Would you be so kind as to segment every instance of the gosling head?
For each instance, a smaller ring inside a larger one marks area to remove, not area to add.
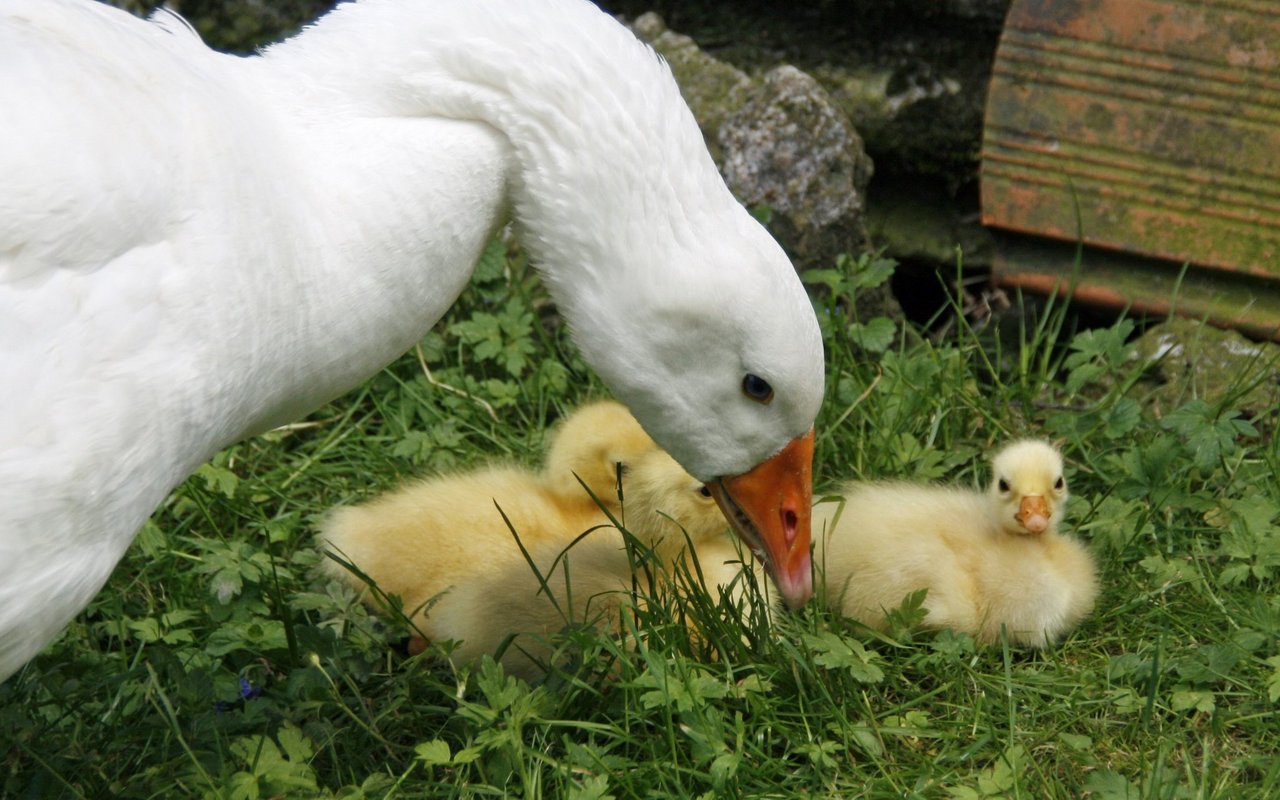
[[[616,496],[617,469],[619,464],[627,465],[646,453],[657,450],[657,446],[625,407],[613,401],[600,401],[585,405],[568,415],[555,434],[547,453],[543,474],[548,486],[566,499],[586,500],[588,496],[579,483],[579,478],[600,501],[611,505]]]
[[[1056,530],[1068,497],[1068,492],[1063,470],[1063,460],[1058,450],[1046,442],[1037,440],[1022,440],[1006,446],[993,459],[993,475],[989,492],[1001,529],[1010,534],[1036,536]]]
[[[675,553],[686,545],[685,534],[693,545],[728,534],[729,526],[706,484],[690,475],[665,451],[656,449],[624,465],[624,504],[626,525],[637,537],[664,552]]]

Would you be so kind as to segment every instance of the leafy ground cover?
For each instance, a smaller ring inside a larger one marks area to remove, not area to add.
[[[916,630],[919,597],[905,603],[888,635],[869,632],[816,606],[770,621],[703,598],[664,597],[632,617],[636,641],[628,646],[589,630],[567,631],[565,666],[532,685],[506,676],[493,664],[455,671],[436,649],[412,658],[404,651],[405,623],[366,612],[349,591],[316,575],[315,522],[332,505],[358,501],[411,475],[502,459],[533,464],[549,422],[601,389],[574,351],[545,294],[521,259],[494,246],[465,296],[418,349],[308,420],[221,452],[173,494],[144,530],[104,591],[56,644],[0,688],[0,795],[8,797],[569,797],[929,797],[1260,798],[1280,795],[1280,547],[1275,410],[1250,418],[1232,404],[1255,381],[1274,379],[1276,364],[1258,364],[1217,404],[1193,396],[1159,419],[1145,402],[1147,366],[1131,357],[1132,320],[1077,333],[1060,306],[1000,340],[966,327],[942,343],[882,320],[850,319],[848,297],[889,277],[891,263],[864,257],[812,275],[828,349],[828,398],[819,421],[818,486],[854,477],[898,477],[980,484],[990,449],[1012,436],[1034,434],[1062,440],[1073,491],[1068,523],[1098,555],[1103,586],[1097,612],[1059,646],[1044,652],[977,646],[967,636]]]

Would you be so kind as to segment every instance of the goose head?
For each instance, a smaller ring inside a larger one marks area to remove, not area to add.
[[[789,607],[800,607],[811,595],[810,521],[813,423],[823,396],[823,347],[815,315],[790,262],[775,242],[725,191],[721,224],[706,227],[723,235],[703,240],[669,237],[678,247],[653,247],[628,255],[647,262],[614,272],[617,281],[606,291],[575,293],[565,316],[573,321],[575,338],[585,358],[661,447],[710,492],[735,532],[762,562]]]
[[[1068,492],[1063,471],[1063,461],[1059,452],[1046,442],[1034,440],[1022,440],[1006,446],[994,457],[992,483],[989,491],[1000,529],[1012,535],[1036,536],[1056,530],[1068,497]]]

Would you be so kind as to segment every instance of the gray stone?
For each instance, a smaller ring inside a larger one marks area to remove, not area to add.
[[[999,34],[1011,0],[866,0],[857,4],[825,0],[812,4],[755,3],[732,5],[693,0],[670,7],[682,22],[677,26],[702,43],[715,42],[711,54],[754,77],[776,66],[790,63],[817,78],[858,131],[880,175],[895,174],[940,179],[953,190],[970,185],[976,177],[986,95]],[[645,0],[623,1],[621,6],[636,9]]]
[[[703,52],[690,37],[668,30],[659,15],[650,11],[638,17],[631,26],[638,38],[652,46],[668,63],[681,89],[682,95],[697,120],[714,159],[720,164],[722,158],[716,134],[727,117],[744,103],[754,83],[744,72]]]
[[[1138,358],[1152,365],[1149,378],[1158,384],[1153,388],[1147,383],[1153,410],[1160,416],[1192,400],[1200,399],[1213,405],[1230,395],[1229,406],[1254,415],[1280,408],[1280,345],[1267,342],[1252,342],[1233,330],[1222,330],[1195,320],[1172,318],[1147,330],[1135,343]]]
[[[936,65],[908,55],[899,55],[888,61],[850,65],[828,64],[813,68],[813,74],[831,94],[832,99],[865,138],[868,151],[895,173],[946,177],[955,186],[972,178],[978,158],[984,110],[986,85],[990,75],[986,68]]]
[[[873,169],[856,130],[814,78],[791,66],[779,66],[758,80],[702,51],[691,38],[668,30],[657,14],[645,13],[632,24],[633,31],[667,60],[731,190],[747,207],[768,208],[768,227],[791,257],[798,270],[835,268],[838,254],[858,255],[868,248],[863,218],[866,188]],[[860,293],[851,312],[863,320],[884,314],[901,321],[902,311],[887,285]]]
[[[770,71],[752,92],[744,105],[727,118],[717,134],[723,157],[722,171],[731,189],[748,206],[767,206],[772,212],[770,228],[802,269],[814,267],[830,268],[839,253],[858,254],[867,248],[863,217],[866,186],[873,168],[856,130],[832,105],[826,93],[813,78],[793,67],[783,66]]]

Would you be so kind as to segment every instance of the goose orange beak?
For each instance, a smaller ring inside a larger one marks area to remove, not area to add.
[[[1042,495],[1026,495],[1021,500],[1018,513],[1014,517],[1025,530],[1032,534],[1042,534],[1048,527],[1051,514],[1046,498]]]
[[[707,485],[720,508],[736,533],[762,562],[788,606],[793,609],[803,606],[812,596],[812,572],[810,550],[814,432],[811,428],[808,433],[793,440],[775,455],[743,474],[711,481]]]

